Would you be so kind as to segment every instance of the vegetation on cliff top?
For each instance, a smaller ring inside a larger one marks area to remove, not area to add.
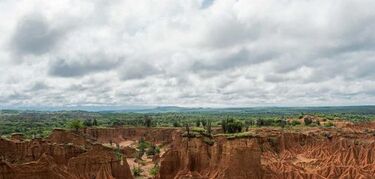
[[[61,111],[49,112],[27,111],[5,110],[0,111],[0,135],[9,135],[12,133],[23,133],[27,138],[38,137],[44,137],[49,135],[53,128],[69,128],[78,129],[82,127],[103,127],[126,126],[161,127],[183,127],[187,124],[192,127],[194,126],[206,130],[208,124],[213,127],[224,127],[226,133],[234,133],[244,131],[250,127],[273,126],[280,126],[280,118],[293,119],[286,125],[296,126],[301,125],[316,126],[321,125],[307,120],[302,122],[300,119],[307,114],[320,117],[327,121],[338,120],[348,120],[354,122],[360,122],[369,121],[375,119],[375,106],[365,106],[361,107],[329,107],[307,108],[244,108],[222,109],[211,109],[183,110],[174,112],[166,111],[146,111],[146,113],[134,112],[97,112],[75,111]],[[333,126],[329,123],[325,125]]]

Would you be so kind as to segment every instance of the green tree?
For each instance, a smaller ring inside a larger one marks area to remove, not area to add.
[[[222,129],[225,134],[227,131],[227,118],[226,120],[222,120],[221,123]]]
[[[83,126],[83,125],[81,121],[77,119],[70,121],[68,125],[70,127],[68,128],[74,129],[77,133],[79,129],[84,127]]]
[[[98,126],[97,120],[95,118],[92,123],[93,126]]]
[[[207,123],[207,121],[203,119],[201,121],[203,127],[206,127]]]
[[[225,119],[227,120],[223,120],[221,124],[222,126],[222,130],[223,128],[224,133],[236,133],[241,132],[244,125],[241,121],[236,120],[232,119]]]
[[[93,124],[91,119],[86,119],[83,123],[84,126],[87,127],[91,127]]]
[[[210,120],[207,120],[207,123],[205,128],[207,132],[208,135],[211,135],[212,133],[212,128],[211,130],[212,125]]]
[[[188,136],[190,136],[190,127],[188,122],[186,123],[185,124],[185,128]]]
[[[175,121],[173,121],[173,127],[181,127],[181,124],[179,122]]]
[[[287,121],[283,115],[279,122],[280,127],[284,128],[287,124]]]
[[[200,127],[201,123],[201,121],[199,119],[195,121],[196,125],[196,127]]]
[[[152,120],[150,116],[146,115],[144,117],[144,125],[147,127],[151,127],[152,123]]]

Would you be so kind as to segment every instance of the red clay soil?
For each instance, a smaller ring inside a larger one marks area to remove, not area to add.
[[[93,149],[83,154],[76,157],[71,158],[68,162],[68,172],[80,178],[85,178],[89,179],[95,177],[99,179],[121,178],[132,178],[130,169],[125,157],[120,158],[122,159],[117,159],[114,153],[113,154],[113,149],[105,147],[99,144],[94,145]]]
[[[227,140],[223,138],[216,138],[215,144],[211,146],[207,144],[201,138],[194,138],[190,139],[186,138],[181,139],[174,142],[172,149],[167,152],[162,159],[159,178],[198,178],[215,178],[219,179],[234,178],[261,178],[263,174],[261,164],[261,150],[256,139],[249,139]]]
[[[242,138],[226,138],[222,136],[215,137],[213,146],[202,138],[183,138],[174,141],[171,149],[162,158],[160,172],[157,178],[166,179],[172,178],[176,179],[189,178],[200,179],[217,178],[221,179],[228,178],[238,179],[255,178],[262,178],[289,179],[296,178],[319,179],[367,179],[374,178],[375,174],[375,136],[373,124],[356,128],[356,131],[337,128],[304,128],[300,130],[284,130],[279,129],[275,130],[263,128],[252,131],[252,135]]]
[[[125,157],[119,158],[115,153],[114,149],[102,146],[101,144],[96,144],[90,143],[79,135],[71,132],[59,130],[55,130],[47,140],[41,139],[36,139],[29,141],[14,141],[1,138],[0,141],[0,179],[26,178],[31,179],[49,179],[54,178],[61,179],[65,178],[70,179],[94,179],[92,178],[100,179],[123,178],[132,179],[133,177]],[[70,141],[70,143],[65,143]]]
[[[69,178],[73,179],[78,178],[73,175],[69,173],[55,163],[53,158],[45,154],[44,154],[36,161],[30,162],[18,165],[12,165],[7,163],[3,161],[0,162],[0,178],[7,179],[48,179],[54,178],[59,179]]]
[[[0,141],[0,154],[2,158],[9,162],[14,163],[21,163],[38,160],[44,153],[54,157],[59,164],[66,163],[68,159],[75,156],[85,152],[85,150],[80,147],[75,145],[65,144],[51,143],[45,140],[39,139],[34,139],[30,141],[14,141],[1,138]]]
[[[48,136],[47,140],[52,143],[69,144],[73,144],[78,146],[89,145],[92,143],[89,143],[94,141],[87,138],[87,137],[80,134],[62,129],[54,129],[50,136]]]
[[[108,142],[119,143],[128,140],[139,140],[142,138],[147,141],[155,143],[171,143],[173,140],[172,136],[178,131],[174,128],[147,128],[139,127],[135,128],[135,127],[124,128],[118,127],[120,128],[93,128],[83,129],[82,132],[101,143],[110,143]]]
[[[163,179],[258,179],[293,179],[297,178],[318,179],[370,179],[375,177],[375,122],[365,124],[346,124],[335,128],[313,127],[305,127],[288,129],[274,128],[268,128],[252,129],[247,135],[231,136],[217,135],[211,139],[207,137],[195,137],[191,138],[183,137],[180,130],[168,128],[103,128],[87,129],[79,134],[62,130],[56,130],[46,139],[36,139],[29,141],[23,140],[21,136],[15,136],[13,140],[0,139],[0,179],[26,178],[31,179],[63,178],[102,179],[129,179],[133,178],[125,156],[135,152],[133,148],[127,155],[125,149],[119,150],[122,155],[117,155],[113,148],[93,142],[96,140],[100,143],[120,143],[130,140],[135,142],[141,138],[154,143],[164,143],[167,147],[163,148],[166,152],[160,155],[160,173],[154,178]]]

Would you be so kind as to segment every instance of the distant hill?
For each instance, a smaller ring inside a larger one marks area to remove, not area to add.
[[[91,107],[79,107],[57,108],[52,108],[42,109],[36,108],[30,109],[26,108],[16,109],[5,109],[1,110],[1,113],[7,113],[32,112],[65,112],[80,112],[84,113],[87,112],[110,113],[241,113],[256,114],[261,113],[263,114],[268,113],[285,114],[308,113],[312,113],[316,112],[323,113],[346,113],[369,114],[375,114],[375,106],[343,106],[301,107],[249,107],[227,108],[205,108],[201,107],[195,108],[172,106],[159,106],[155,107]]]

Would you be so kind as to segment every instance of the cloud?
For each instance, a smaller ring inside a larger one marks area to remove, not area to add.
[[[124,64],[123,68],[121,68],[120,73],[120,78],[123,80],[142,79],[149,76],[154,75],[160,72],[158,69],[151,65],[143,62],[128,62]]]
[[[265,52],[250,51],[246,49],[241,49],[226,55],[220,53],[214,56],[207,59],[204,59],[200,61],[196,61],[191,68],[192,71],[198,71],[202,70],[213,71],[219,71],[228,70],[233,68],[247,66],[265,62],[275,57],[277,55],[271,51]]]
[[[372,68],[375,64],[375,22],[374,1],[369,0],[357,1],[292,0],[288,1],[272,0],[196,0],[186,1],[164,0],[156,2],[145,0],[131,1],[127,0],[107,1],[98,0],[62,1],[53,2],[45,0],[31,1],[0,1],[0,94],[0,105],[115,105],[175,105],[198,106],[253,106],[276,105],[329,105],[374,104],[375,72]]]
[[[62,36],[61,32],[57,29],[52,28],[49,24],[46,18],[40,14],[29,14],[21,19],[18,24],[12,37],[10,44],[13,52],[18,55],[26,55],[30,54],[35,55],[40,55],[48,52],[53,49],[59,40]]]
[[[203,0],[201,6],[201,8],[206,9],[204,8],[209,8],[214,2],[214,0]]]
[[[49,86],[43,82],[36,82],[31,86],[30,91],[36,91],[45,90],[49,88]]]
[[[111,61],[100,58],[100,56],[98,60],[94,58],[98,58],[98,56],[94,57],[90,57],[96,60],[90,59],[86,57],[82,57],[79,59],[75,59],[71,60],[65,59],[60,58],[52,61],[49,68],[48,74],[52,76],[63,77],[78,77],[86,75],[92,73],[104,71],[113,69],[114,68],[122,62],[120,61]]]

